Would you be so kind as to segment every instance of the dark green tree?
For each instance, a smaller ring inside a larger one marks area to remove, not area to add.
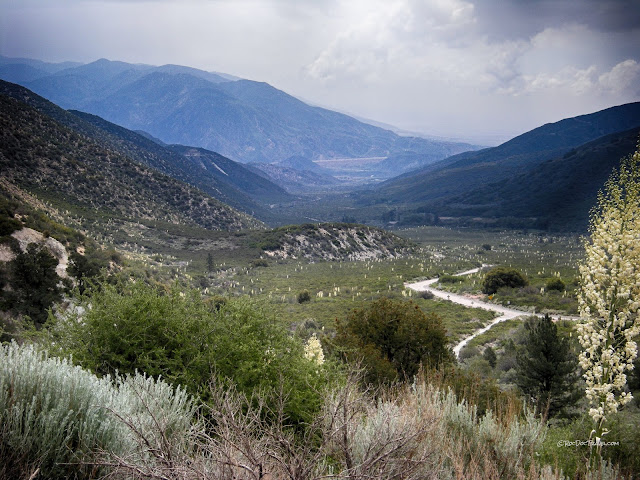
[[[566,286],[564,282],[559,278],[553,278],[546,283],[546,290],[549,291],[556,291],[563,292],[566,288]]]
[[[491,346],[487,346],[484,351],[483,354],[483,358],[488,362],[491,367],[491,368],[495,368],[497,361],[497,356],[495,352]]]
[[[514,288],[528,286],[528,281],[522,273],[514,269],[505,267],[495,267],[486,273],[483,283],[482,292],[486,294],[495,294],[500,288],[507,287]]]
[[[311,300],[311,296],[309,291],[305,289],[299,292],[297,298],[298,303],[303,303],[308,302]]]
[[[334,342],[347,361],[356,362],[361,361],[365,371],[365,381],[372,384],[388,383],[400,378],[412,378],[419,370],[421,365],[435,367],[453,362],[453,355],[449,348],[445,329],[439,316],[433,313],[425,314],[415,303],[398,301],[382,298],[359,310],[355,310],[343,321],[338,320],[336,324],[337,333]]]
[[[9,280],[12,291],[8,299],[10,310],[17,314],[28,316],[38,328],[48,319],[48,310],[53,304],[61,299],[62,288],[58,285],[61,280],[56,271],[58,261],[47,249],[31,242],[27,247],[27,251],[19,254],[9,263]]]
[[[548,408],[548,416],[552,417],[560,414],[575,403],[580,396],[576,386],[578,377],[577,359],[570,347],[569,340],[558,335],[557,327],[548,314],[542,319],[530,319],[525,324],[527,339],[522,349],[517,352],[516,381],[519,388],[535,403],[537,413],[544,413]]]
[[[75,251],[70,254],[70,261],[67,269],[68,273],[76,279],[80,293],[83,293],[88,286],[91,280],[97,278],[100,274],[102,269],[107,267],[107,260],[102,256],[96,255],[96,251],[91,255],[87,254],[83,255]]]

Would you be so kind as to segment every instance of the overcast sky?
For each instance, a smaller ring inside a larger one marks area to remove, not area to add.
[[[470,139],[487,143],[502,140],[549,122],[640,99],[640,0],[116,0],[0,0],[0,55],[46,60],[91,62],[100,58],[158,65],[173,63],[264,81],[309,102],[427,134]]]

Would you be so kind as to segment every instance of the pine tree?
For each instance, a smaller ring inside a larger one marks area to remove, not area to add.
[[[524,348],[517,353],[516,383],[523,392],[532,399],[536,406],[537,413],[543,413],[548,409],[548,417],[559,415],[566,407],[572,406],[579,397],[579,393],[576,388],[577,374],[577,360],[570,347],[568,339],[558,336],[556,324],[546,315],[541,319],[530,320],[525,325],[528,335]]]
[[[497,357],[495,352],[491,346],[487,346],[483,353],[483,358],[488,362],[491,367],[491,368],[495,368],[497,361]]]
[[[37,326],[43,325],[48,316],[48,310],[53,304],[61,299],[61,289],[59,285],[60,278],[56,272],[58,261],[47,249],[31,242],[27,247],[27,251],[19,254],[9,265],[11,273],[13,293],[11,300],[12,310],[16,313],[28,316]]]

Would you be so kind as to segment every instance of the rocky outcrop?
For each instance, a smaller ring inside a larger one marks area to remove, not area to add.
[[[30,228],[23,228],[12,233],[11,236],[17,240],[22,252],[26,252],[28,245],[32,243],[36,243],[44,247],[58,260],[58,264],[56,268],[56,272],[60,278],[67,278],[68,254],[66,248],[57,240],[51,237],[47,237],[42,233]],[[7,245],[0,245],[0,261],[10,261],[14,259],[16,255]]]

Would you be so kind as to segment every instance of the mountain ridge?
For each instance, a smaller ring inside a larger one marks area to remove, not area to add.
[[[296,155],[306,156],[311,159],[383,156],[404,152],[425,153],[424,162],[443,158],[475,147],[468,144],[400,136],[388,130],[364,123],[346,115],[318,107],[311,106],[263,82],[255,82],[174,65],[161,66],[135,65],[101,59],[89,64],[71,67],[31,81],[24,80],[20,83],[64,108],[86,111],[133,130],[143,130],[166,143],[177,143],[206,148],[240,162],[277,162]],[[168,77],[179,77],[184,84],[179,89]]]
[[[220,175],[217,171],[199,166],[170,147],[160,145],[155,141],[137,133],[114,124],[94,115],[77,111],[66,111],[21,86],[0,81],[0,92],[31,106],[66,126],[103,144],[140,163],[187,183],[224,202],[249,214],[255,214],[268,221],[273,220],[273,213],[264,204],[290,202],[295,198],[275,184],[268,182],[245,167],[223,157],[217,157],[218,162],[223,162],[231,175]]]
[[[544,125],[510,140],[499,146],[472,152],[462,153],[434,163],[414,172],[409,172],[380,184],[370,191],[362,194],[359,199],[360,203],[382,198],[388,205],[408,204],[420,204],[424,209],[437,213],[434,202],[441,204],[458,195],[488,183],[494,183],[525,172],[543,162],[562,155],[572,149],[606,135],[626,130],[640,126],[640,101],[609,108],[601,111]]]

